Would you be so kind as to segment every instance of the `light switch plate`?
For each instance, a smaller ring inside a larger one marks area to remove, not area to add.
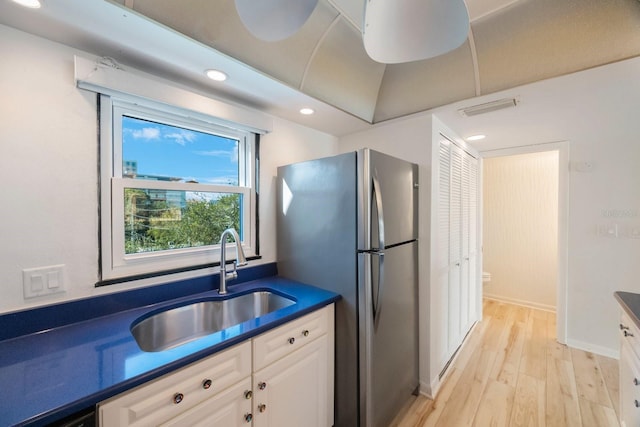
[[[64,269],[65,265],[55,265],[43,267],[33,268],[23,270],[23,287],[24,299],[28,299],[65,292],[64,279]]]

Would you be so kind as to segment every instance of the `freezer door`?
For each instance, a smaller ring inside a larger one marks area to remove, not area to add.
[[[417,298],[417,242],[411,242],[388,249],[383,252],[359,253],[359,284],[363,297],[360,301],[360,335],[361,357],[360,365],[361,427],[387,427],[418,388],[418,321]]]
[[[373,250],[400,243],[417,239],[418,235],[417,219],[418,199],[418,165],[368,149],[358,151],[358,177],[359,222],[358,249],[363,250]]]

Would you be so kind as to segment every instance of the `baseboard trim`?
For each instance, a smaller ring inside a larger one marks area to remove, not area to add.
[[[423,381],[420,381],[420,394],[426,397],[431,400],[435,400],[435,396],[439,387],[439,382],[438,384],[437,380],[433,382],[435,383],[430,384]]]
[[[543,304],[522,300],[511,298],[486,293],[483,293],[483,298],[506,303],[517,305],[540,310],[551,312],[556,312],[556,307],[554,306]]]
[[[606,347],[600,346],[578,340],[568,339],[566,344],[570,347],[608,357],[616,359],[619,359],[620,355],[619,349],[613,349]]]

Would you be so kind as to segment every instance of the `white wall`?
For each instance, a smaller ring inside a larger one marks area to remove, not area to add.
[[[570,168],[569,183],[567,278],[567,345],[606,355],[617,356],[619,347],[617,328],[620,309],[612,294],[620,290],[640,293],[640,239],[628,237],[632,230],[640,231],[640,147],[637,140],[640,133],[640,120],[626,109],[620,111],[614,122],[601,122],[599,126],[586,128],[583,123],[587,118],[574,116],[571,108],[567,108],[559,121],[564,123],[563,135],[571,135],[569,154],[570,164],[561,164],[560,168]],[[419,163],[423,175],[429,168],[422,158],[427,113],[377,126],[370,130],[340,138],[340,150],[344,151],[363,146],[370,146]],[[598,228],[615,225],[628,235],[614,239],[598,233]],[[537,90],[544,91],[546,85],[552,85],[554,80],[538,83]],[[593,88],[595,97],[601,91],[614,89],[606,87]],[[588,120],[596,120],[600,112],[593,110]],[[585,171],[580,167],[585,161],[593,167]],[[619,93],[621,99],[627,97],[628,93]],[[512,139],[517,140],[518,134],[514,134]],[[569,98],[568,105],[575,101]],[[425,278],[420,279],[422,287]],[[424,187],[420,194],[424,197]]]
[[[543,152],[483,159],[483,269],[491,274],[491,280],[483,286],[484,295],[491,298],[555,311],[558,274],[558,151]]]
[[[0,92],[2,96],[0,103],[0,197],[3,206],[0,227],[2,242],[0,249],[0,313],[40,305],[126,289],[133,285],[117,285],[95,289],[94,285],[98,277],[98,225],[97,112],[95,95],[75,88],[72,55],[85,53],[0,25]],[[273,184],[277,165],[329,155],[337,151],[337,138],[279,119],[274,119],[274,131],[262,138],[261,152],[260,201],[260,239],[262,260],[252,264],[275,262],[275,188]],[[62,264],[66,266],[66,293],[60,296],[24,301],[22,290],[22,269]]]
[[[616,355],[619,351],[618,326],[620,308],[613,298],[614,291],[627,291],[640,293],[640,239],[630,238],[628,234],[634,229],[640,230],[640,145],[637,138],[640,133],[640,121],[631,113],[625,110],[620,112],[621,126],[605,122],[600,133],[584,133],[571,144],[570,151],[571,163],[569,201],[568,311],[568,344],[606,354]],[[620,238],[608,237],[599,230],[617,224],[621,232]],[[581,165],[585,160],[593,165],[592,170],[582,171]]]

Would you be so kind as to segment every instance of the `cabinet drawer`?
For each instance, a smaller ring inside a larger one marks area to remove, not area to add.
[[[624,311],[621,315],[619,328],[622,340],[628,343],[631,348],[636,356],[640,358],[640,332],[633,321],[629,317]]]
[[[245,378],[251,375],[251,346],[249,341],[233,347],[199,362],[190,365],[175,372],[146,384],[99,404],[98,408],[100,423],[102,427],[156,425],[170,419]],[[210,381],[210,386],[206,388],[205,383]]]
[[[213,397],[206,400],[194,407],[163,424],[159,427],[182,427],[187,426],[192,427],[225,426],[223,427],[245,426],[249,426],[253,417],[252,411],[251,388],[251,377],[246,379]]]
[[[258,370],[279,359],[289,354],[304,345],[327,333],[329,322],[329,316],[333,316],[333,304],[284,325],[257,337],[253,341],[253,356],[254,370]]]

